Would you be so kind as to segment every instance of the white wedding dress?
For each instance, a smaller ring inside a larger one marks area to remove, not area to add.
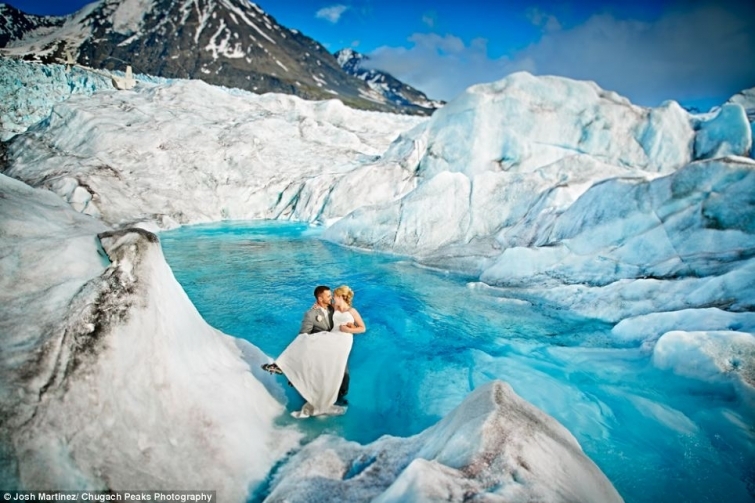
[[[299,418],[321,415],[340,415],[345,413],[345,407],[335,405],[346,367],[348,358],[353,342],[353,334],[340,331],[340,325],[355,322],[350,312],[341,312],[336,310],[333,314],[333,329],[329,332],[320,332],[312,334],[299,334],[284,351],[275,362],[295,388],[307,402],[300,411],[292,412],[293,416]]]

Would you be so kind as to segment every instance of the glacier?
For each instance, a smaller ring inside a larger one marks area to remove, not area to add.
[[[5,173],[36,186],[43,186],[79,205],[79,210],[115,225],[149,222],[160,228],[226,219],[288,218],[316,221],[325,199],[335,199],[328,215],[338,216],[361,204],[380,201],[412,188],[409,173],[398,165],[376,168],[364,162],[379,157],[395,136],[395,132],[417,124],[422,119],[381,113],[362,113],[345,107],[340,101],[310,102],[284,95],[260,95],[214,87],[199,81],[182,80],[160,85],[143,82],[139,92],[127,93],[104,92],[91,95],[75,94],[51,106],[48,117],[8,144],[8,155],[14,160]],[[57,138],[51,147],[45,138],[52,131]],[[368,188],[359,182],[370,180]],[[360,193],[352,192],[359,185]]]
[[[283,411],[281,386],[258,369],[268,358],[253,346],[228,336],[206,324],[171,273],[156,235],[139,228],[114,229],[75,210],[57,196],[0,174],[0,231],[5,237],[2,256],[4,304],[2,322],[5,349],[0,360],[2,423],[0,430],[5,464],[0,477],[4,487],[52,487],[60,489],[213,488],[224,501],[246,501],[249,489],[261,484],[276,462],[298,448],[302,433],[274,422]],[[324,489],[353,501],[373,499],[392,502],[406,497],[431,500],[444,494],[455,499],[474,493],[502,494],[512,501],[552,500],[609,502],[622,500],[608,480],[563,426],[519,397],[505,383],[495,382],[480,387],[441,423],[410,439],[386,437],[363,447],[325,436],[298,451],[273,483],[268,501],[313,501]],[[30,318],[28,311],[30,301],[47,309]],[[365,456],[380,458],[370,469],[365,465]],[[56,247],[38,245],[52,239]],[[29,267],[38,260],[42,268]],[[323,485],[324,475],[333,480]]]
[[[123,77],[124,73],[120,71],[94,71],[77,65],[68,68],[60,64],[40,65],[7,58],[0,58],[0,141],[7,141],[50,115],[55,104],[65,101],[73,95],[82,94],[88,96],[100,91],[113,90],[112,75]],[[161,83],[170,82],[166,79],[140,74],[136,77],[142,82]]]
[[[224,220],[281,219],[325,225],[325,238],[344,245],[413,257],[418,264],[469,274],[471,287],[491,289],[525,301],[536,299],[615,324],[613,332],[623,343],[644,345],[656,366],[694,379],[735,382],[738,399],[753,403],[753,362],[755,246],[753,132],[747,105],[734,100],[706,114],[689,114],[673,101],[649,110],[592,83],[518,73],[494,83],[473,86],[428,119],[352,110],[338,101],[308,102],[290,96],[249,94],[191,81],[140,81],[133,91],[116,91],[88,73],[2,60],[0,77],[17,85],[2,112],[4,163],[0,177],[3,242],[3,325],[2,393],[4,457],[11,468],[2,475],[11,486],[128,487],[137,472],[157,488],[209,481],[231,500],[241,500],[300,439],[296,431],[273,424],[282,409],[279,389],[244,359],[265,357],[205,324],[171,274],[152,232],[188,224]],[[621,497],[563,429],[498,383],[477,389],[455,412],[417,438],[380,440],[365,447],[325,437],[297,452],[271,484],[270,499],[307,500],[317,488],[331,487],[357,498],[461,499],[466,492],[493,491],[514,501],[618,501]],[[527,475],[511,460],[512,451],[494,449],[507,430],[521,443]],[[545,459],[554,452],[581,485],[568,484]],[[335,479],[372,457],[379,457],[350,482]],[[522,418],[532,419],[538,442],[521,433]],[[36,83],[60,92],[32,94]],[[44,307],[29,320],[28,301]],[[102,449],[115,444],[121,452],[102,457]],[[480,466],[480,458],[496,467],[495,474]]]

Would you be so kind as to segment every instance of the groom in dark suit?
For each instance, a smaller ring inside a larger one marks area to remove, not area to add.
[[[320,285],[316,287],[314,291],[315,303],[304,315],[299,333],[314,333],[333,330],[333,317],[334,309],[332,305],[332,293],[329,287]],[[350,378],[347,366],[338,394],[338,400],[336,403],[340,405],[346,405],[347,403],[345,396],[348,392]]]

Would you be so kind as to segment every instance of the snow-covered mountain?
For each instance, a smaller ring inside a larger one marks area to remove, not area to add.
[[[340,99],[346,104],[357,108],[405,113],[424,113],[423,109],[394,102],[375,91],[363,81],[344,72],[335,59],[321,44],[297,31],[279,25],[274,18],[247,0],[100,0],[69,16],[49,18],[27,15],[8,5],[0,4],[0,55],[49,62],[63,62],[69,52],[79,64],[94,68],[123,69],[129,63],[135,72],[163,77],[200,79],[211,84],[244,89],[258,93],[275,92],[297,95],[306,99]]]
[[[33,32],[40,33],[61,27],[65,21],[65,17],[47,16],[38,16],[24,13],[10,5],[0,3],[0,47],[5,47],[9,42],[21,39],[27,33]]]
[[[400,81],[389,74],[380,70],[365,68],[362,64],[370,58],[351,49],[347,48],[338,51],[334,54],[340,66],[348,73],[364,81],[374,90],[396,105],[407,107],[417,107],[430,113],[445,104],[443,101],[429,99],[424,93]]]

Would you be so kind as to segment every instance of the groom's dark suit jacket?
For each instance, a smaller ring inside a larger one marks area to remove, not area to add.
[[[333,316],[334,310],[332,306],[328,306],[327,315],[324,315],[322,309],[315,307],[312,308],[307,311],[304,316],[299,333],[308,333],[310,334],[325,331],[330,331],[333,327]]]

